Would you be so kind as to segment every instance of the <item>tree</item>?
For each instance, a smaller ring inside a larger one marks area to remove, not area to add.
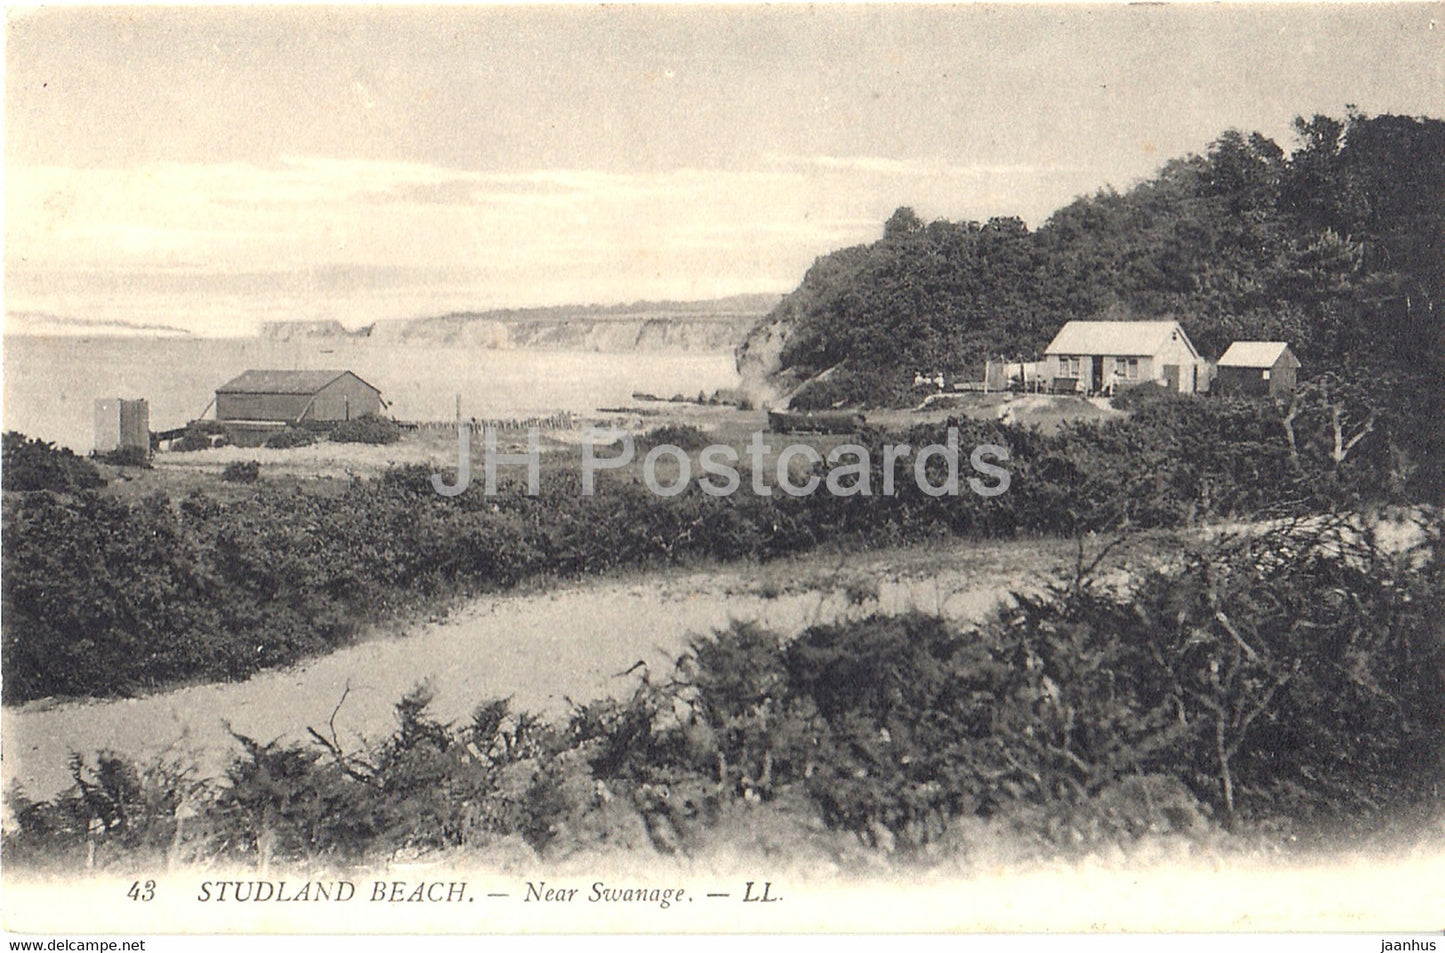
[[[1172,159],[1152,178],[1122,193],[1108,190],[1071,202],[1032,233],[1017,219],[925,223],[906,205],[889,216],[880,241],[823,256],[768,320],[786,331],[780,363],[790,386],[829,370],[832,399],[867,404],[911,399],[906,383],[919,369],[977,373],[987,357],[1026,360],[1037,356],[1062,323],[1076,318],[1177,319],[1206,356],[1217,356],[1234,340],[1287,340],[1311,373],[1347,368],[1355,381],[1412,374],[1436,384],[1414,388],[1420,400],[1406,406],[1389,394],[1389,417],[1430,420],[1445,391],[1445,121],[1401,116],[1365,116],[1352,109],[1342,121],[1321,115],[1296,121],[1298,144],[1290,155],[1261,134],[1227,130],[1203,154]],[[1362,442],[1342,410],[1338,448],[1334,444],[1332,415],[1322,418],[1329,445],[1321,460],[1328,471],[1358,459]],[[1441,446],[1401,427],[1392,437],[1423,469]]]
[[[924,229],[925,225],[911,207],[904,206],[897,209],[887,221],[884,228],[884,240],[896,239],[919,233]]]

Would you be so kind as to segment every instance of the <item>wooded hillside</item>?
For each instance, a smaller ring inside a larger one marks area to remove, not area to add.
[[[1206,357],[1215,358],[1235,339],[1287,340],[1311,372],[1342,369],[1357,377],[1412,377],[1438,392],[1445,362],[1445,121],[1394,115],[1367,116],[1351,111],[1344,120],[1321,115],[1297,120],[1295,149],[1289,154],[1268,137],[1229,130],[1200,155],[1171,160],[1152,178],[1122,194],[1110,189],[1073,201],[1032,233],[1018,218],[925,223],[909,208],[897,209],[874,244],[843,249],[820,258],[743,348],[741,364],[801,381],[841,364],[827,386],[850,403],[900,402],[916,370],[961,371],[991,358],[1033,359],[1067,319],[1177,318]],[[759,354],[763,333],[781,343],[777,366]]]

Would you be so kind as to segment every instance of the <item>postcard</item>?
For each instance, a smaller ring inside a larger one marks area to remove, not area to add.
[[[1340,4],[10,6],[6,20],[3,543],[1,915],[12,949],[127,950],[155,937],[870,934],[1351,933],[1366,951],[1432,950],[1445,923],[1445,426],[1445,6]]]

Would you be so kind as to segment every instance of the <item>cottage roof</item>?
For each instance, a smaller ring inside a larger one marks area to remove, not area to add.
[[[1300,364],[1289,350],[1286,342],[1236,341],[1231,344],[1218,362],[1218,366],[1227,367],[1262,368],[1273,368],[1283,355],[1288,355],[1288,359],[1296,368]]]
[[[253,370],[248,370],[217,388],[216,393],[229,393],[307,395],[316,393],[341,377],[353,373],[345,370]],[[373,390],[379,390],[365,381],[360,381]]]
[[[1191,352],[1198,354],[1177,321],[1068,321],[1045,350],[1045,354],[1117,356],[1152,355],[1163,352],[1175,335],[1182,339]]]

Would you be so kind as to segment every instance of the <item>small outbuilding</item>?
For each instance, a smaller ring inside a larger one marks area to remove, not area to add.
[[[249,370],[217,388],[215,397],[216,419],[221,422],[281,425],[327,424],[379,413],[382,407],[381,392],[349,370]]]
[[[1259,396],[1286,397],[1294,391],[1300,363],[1285,342],[1235,341],[1222,356],[1216,365],[1216,387],[1220,393]]]
[[[1157,383],[1179,393],[1189,394],[1209,390],[1208,366],[1177,321],[1070,321],[1065,324],[1045,350],[1043,375],[1051,391],[1087,394],[1112,393],[1116,390],[1145,383]]]
[[[149,411],[148,403],[146,399],[99,398],[94,401],[94,451],[98,454],[107,454],[125,450],[138,451],[148,454],[150,450]]]

